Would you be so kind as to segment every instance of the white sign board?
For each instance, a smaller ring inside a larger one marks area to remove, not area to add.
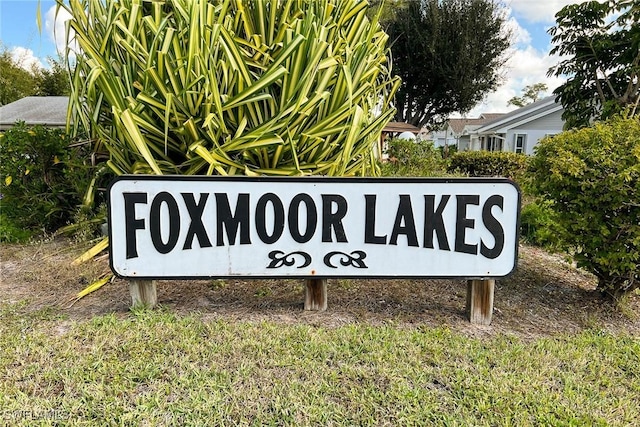
[[[110,266],[118,276],[138,279],[231,277],[235,276],[268,277],[374,277],[485,278],[505,277],[515,269],[517,258],[520,191],[514,183],[505,179],[485,179],[258,177],[151,176],[131,175],[117,178],[109,187]]]

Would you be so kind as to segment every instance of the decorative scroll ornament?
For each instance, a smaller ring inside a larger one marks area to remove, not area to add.
[[[283,251],[275,250],[270,252],[268,256],[273,261],[266,267],[270,269],[279,268],[283,266],[292,266],[296,264],[296,260],[303,261],[302,265],[301,265],[296,268],[302,268],[306,267],[310,265],[312,260],[311,256],[305,252],[300,251],[296,251],[286,254]]]
[[[324,264],[329,267],[334,268],[339,268],[332,263],[332,258],[337,256],[341,265],[346,267],[350,266],[363,269],[368,267],[363,261],[366,257],[366,252],[358,250],[352,252],[349,254],[343,252],[337,251],[333,251],[326,254],[324,258]]]

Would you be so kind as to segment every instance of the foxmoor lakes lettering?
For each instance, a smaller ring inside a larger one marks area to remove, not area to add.
[[[515,265],[520,194],[516,186],[509,180],[432,179],[184,177],[125,176],[115,180],[109,188],[109,217],[112,267],[119,276],[152,278],[173,277],[225,277],[243,275],[259,277],[345,277],[356,276],[384,277],[495,277],[509,274]]]
[[[212,236],[216,246],[252,244],[250,228],[255,227],[255,233],[263,244],[276,244],[286,231],[295,242],[302,244],[308,242],[319,232],[323,243],[349,242],[342,220],[348,212],[348,201],[339,194],[321,194],[322,203],[319,207],[308,193],[296,194],[287,207],[275,193],[267,193],[259,197],[254,212],[250,211],[250,193],[237,194],[235,209],[231,207],[228,193],[214,193],[216,216],[211,222],[203,219],[202,215],[211,193],[199,193],[197,202],[194,193],[179,193],[186,208],[182,212],[175,198],[168,191],[156,194],[151,202],[145,218],[136,218],[135,204],[148,205],[148,195],[144,193],[124,193],[125,223],[127,242],[126,259],[138,257],[136,233],[140,231],[148,231],[156,251],[164,255],[173,250],[191,250],[196,238],[200,248],[213,247]],[[436,242],[439,250],[451,251],[442,213],[452,196],[443,195],[435,208],[435,195],[424,195],[422,202],[425,221],[421,224],[415,224],[414,203],[409,195],[399,194],[393,225],[387,234],[376,234],[376,217],[377,195],[365,193],[364,236],[359,236],[365,244],[397,246],[404,243],[409,246],[434,249]],[[494,206],[502,210],[504,199],[499,195],[491,195],[482,205],[482,224],[493,236],[493,247],[488,247],[484,242],[466,243],[466,230],[476,228],[476,219],[466,217],[468,205],[479,206],[479,195],[456,195],[455,199],[456,207],[456,220],[453,251],[475,255],[479,253],[486,258],[496,258],[502,251],[504,243],[504,229],[491,211]],[[168,218],[166,231],[161,229],[162,205],[166,208]],[[188,230],[181,230],[182,215],[188,216]],[[272,224],[267,224],[267,209],[272,209],[273,219]]]

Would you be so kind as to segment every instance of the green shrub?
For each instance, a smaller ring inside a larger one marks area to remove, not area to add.
[[[519,154],[507,152],[475,151],[455,152],[450,158],[448,168],[449,172],[455,172],[464,174],[473,177],[505,177],[510,178],[517,182],[522,180],[527,163],[527,156],[523,154]]]
[[[2,213],[2,209],[4,209],[4,204],[0,200],[0,242],[13,243],[23,242],[29,240],[32,236],[32,232],[18,226],[10,219],[6,215]]]
[[[456,153],[458,152],[457,146],[455,145],[446,145],[442,146],[439,146],[438,149],[443,159],[447,159],[452,156]]]
[[[447,175],[446,166],[439,149],[435,148],[431,141],[409,140],[396,138],[389,141],[387,150],[388,160],[381,165],[382,175],[387,176],[431,177]]]
[[[548,202],[557,223],[557,236],[561,248],[571,253],[578,265],[592,272],[599,279],[598,290],[616,298],[640,286],[640,120],[617,118],[607,122],[596,123],[593,127],[565,132],[539,142],[530,166],[533,189]]]
[[[557,237],[556,222],[553,211],[548,201],[536,201],[523,205],[520,216],[521,237],[525,241],[532,244],[553,249],[557,248]]]
[[[69,149],[70,140],[62,130],[45,128],[41,126],[28,127],[23,123],[19,123],[0,136],[0,182],[2,226],[2,240],[24,240],[26,230],[49,233],[68,223],[77,212],[92,178],[93,169],[91,165],[89,148],[82,145]]]

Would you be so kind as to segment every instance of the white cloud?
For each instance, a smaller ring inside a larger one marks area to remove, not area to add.
[[[531,44],[532,40],[531,35],[528,30],[521,26],[517,20],[512,16],[507,20],[506,24],[506,28],[513,34],[513,38],[514,44],[519,45],[527,45]]]
[[[550,96],[554,89],[565,81],[559,77],[547,77],[547,70],[561,59],[557,56],[552,56],[528,46],[527,48],[513,50],[503,72],[506,80],[494,93],[488,94],[483,102],[479,104],[468,113],[466,117],[478,117],[480,113],[505,112],[513,110],[518,107],[507,105],[509,100],[515,96],[520,96],[523,88],[536,83],[545,83],[548,87],[548,91],[540,96]]]
[[[34,67],[39,68],[44,68],[44,66],[40,59],[36,56],[32,50],[27,48],[21,47],[14,47],[10,49],[10,54],[15,64],[24,69],[30,72],[32,71]]]
[[[56,6],[52,6],[45,14],[45,30],[49,37],[54,42],[57,51],[60,56],[64,56],[66,52],[66,35],[65,22],[71,18],[71,16],[66,10],[61,8],[56,15]]]
[[[549,68],[557,64],[561,59],[558,55],[550,56],[548,46],[543,47],[541,43],[537,43],[539,48],[535,48],[530,31],[522,25],[524,16],[531,22],[538,21],[535,25],[529,24],[528,28],[532,29],[538,38],[542,36],[536,30],[545,26],[543,22],[549,21],[553,23],[555,12],[565,5],[577,2],[574,0],[512,0],[507,9],[507,26],[514,35],[513,46],[507,54],[508,59],[501,72],[504,77],[504,81],[496,91],[487,95],[483,101],[466,114],[467,117],[477,117],[482,113],[507,112],[518,108],[512,105],[507,105],[509,100],[515,96],[521,96],[523,90],[526,86],[538,83],[545,83],[549,89],[540,96],[552,95],[553,90],[564,82],[563,78],[546,76]]]
[[[571,4],[581,3],[585,1],[573,0],[511,0],[507,3],[517,15],[530,22],[535,23],[551,23],[555,22],[555,14],[565,6]]]

